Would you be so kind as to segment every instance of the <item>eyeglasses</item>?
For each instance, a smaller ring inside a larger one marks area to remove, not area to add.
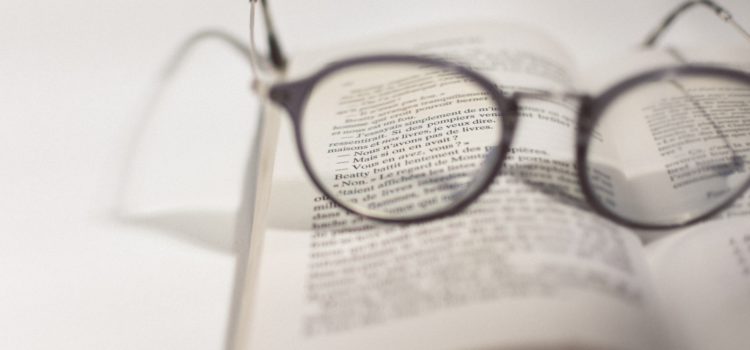
[[[597,96],[566,92],[524,91],[502,92],[495,83],[467,67],[438,58],[406,55],[378,55],[352,58],[332,63],[308,78],[286,82],[270,82],[262,78],[261,58],[256,54],[254,36],[256,0],[251,0],[250,29],[251,64],[255,78],[253,85],[256,92],[285,108],[293,122],[297,146],[305,169],[318,189],[340,207],[370,219],[389,222],[413,222],[433,219],[459,212],[485,191],[499,173],[511,149],[519,115],[520,99],[567,100],[577,104],[575,157],[578,180],[585,199],[596,212],[616,222],[633,227],[653,229],[679,227],[700,221],[726,207],[750,186],[750,175],[745,164],[750,154],[750,75],[741,71],[713,66],[683,65],[644,72],[617,83]],[[696,3],[708,7],[750,39],[750,35],[734,22],[728,12],[711,1],[690,1],[675,9],[643,44],[652,47],[677,16]],[[286,62],[270,25],[268,13],[264,10],[272,66],[282,70]],[[635,137],[627,129],[637,124],[648,129],[654,141]],[[635,108],[645,100],[649,107]]]

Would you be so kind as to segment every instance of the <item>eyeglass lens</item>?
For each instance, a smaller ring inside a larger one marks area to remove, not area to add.
[[[348,66],[328,75],[316,84],[302,112],[299,137],[305,159],[319,185],[338,202],[362,214],[381,219],[402,220],[421,218],[447,211],[482,191],[485,180],[490,182],[502,134],[499,106],[488,91],[475,80],[450,68],[435,64],[407,62],[383,62]]]
[[[626,221],[648,225],[673,225],[682,224],[706,214],[724,204],[746,186],[750,175],[745,164],[750,155],[750,85],[742,80],[711,74],[680,74],[639,84],[618,95],[601,113],[590,142],[587,157],[587,174],[595,199],[604,207]],[[652,135],[645,138],[632,135]]]

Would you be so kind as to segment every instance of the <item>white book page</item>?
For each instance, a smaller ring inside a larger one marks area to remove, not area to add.
[[[561,348],[646,349],[653,346],[651,299],[642,262],[640,244],[632,234],[582,208],[572,163],[574,106],[558,102],[536,101],[523,104],[520,129],[508,160],[507,175],[500,176],[480,200],[458,216],[407,227],[372,223],[341,211],[315,190],[299,165],[289,123],[282,119],[267,221],[255,287],[249,343],[249,349],[408,348]],[[447,27],[402,35],[386,40],[392,50],[438,53],[469,64],[505,87],[548,88],[561,89],[573,86],[572,65],[562,50],[548,39],[518,27],[473,25]],[[305,63],[322,61],[319,56]]]
[[[719,350],[740,350],[750,348],[750,335],[747,330],[750,323],[750,217],[709,222],[656,242],[648,248],[648,259],[654,282],[659,295],[663,311],[674,338],[673,348],[684,350],[712,349]]]

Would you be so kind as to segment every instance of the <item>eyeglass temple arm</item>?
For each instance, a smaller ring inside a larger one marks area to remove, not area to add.
[[[287,61],[282,49],[277,38],[269,11],[269,7],[266,0],[261,0],[262,6],[262,10],[265,26],[266,24],[267,39],[269,47],[270,56],[272,64],[279,70],[283,71],[286,67]]]
[[[709,0],[691,0],[693,1],[688,1],[675,8],[662,22],[660,26],[649,35],[642,45],[645,47],[651,47],[655,45],[657,41],[671,24],[675,21],[676,18],[694,5],[703,5],[714,11],[720,18],[731,25],[750,41],[750,33],[740,26],[732,17],[730,13],[714,2]]]
[[[249,0],[251,6],[250,17],[250,56],[251,66],[254,76],[257,77],[260,69],[260,59],[255,41],[255,13],[256,3],[261,2],[263,21],[265,24],[271,65],[278,71],[281,72],[285,70],[287,61],[282,49],[277,38],[268,8],[267,0]]]

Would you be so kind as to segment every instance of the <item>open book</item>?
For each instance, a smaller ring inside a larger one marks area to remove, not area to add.
[[[268,107],[259,169],[246,291],[237,341],[239,349],[458,349],[750,349],[750,193],[715,218],[680,232],[639,232],[614,224],[589,210],[579,192],[573,164],[575,112],[571,106],[557,101],[523,101],[519,128],[503,173],[477,201],[459,214],[439,220],[405,226],[376,223],[342,211],[316,190],[301,167],[287,119],[277,109]],[[502,89],[600,90],[604,85],[644,68],[677,63],[672,55],[662,52],[638,55],[609,64],[595,73],[580,73],[564,50],[550,39],[525,27],[475,23],[420,30],[297,57],[291,64],[290,76],[305,75],[333,59],[370,53],[399,52],[435,55],[463,63],[493,79]],[[746,64],[747,52],[728,52],[720,57],[703,51],[690,60],[724,60],[737,67]],[[647,124],[634,124],[632,137],[655,143]],[[646,102],[639,109],[654,108]],[[321,145],[334,144],[323,138]]]

